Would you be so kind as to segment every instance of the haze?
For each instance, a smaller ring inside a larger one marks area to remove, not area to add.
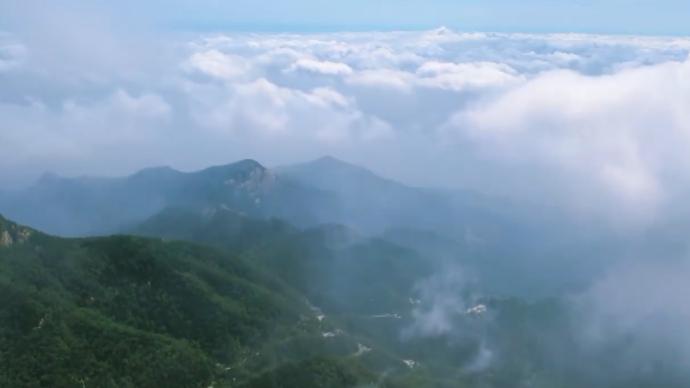
[[[317,316],[336,316],[328,339],[351,328],[353,338],[376,338],[374,327],[343,324],[353,312],[398,320],[389,354],[413,353],[428,369],[429,386],[457,377],[469,386],[507,386],[492,377],[520,369],[520,386],[533,387],[578,376],[593,386],[682,386],[690,380],[690,315],[686,306],[690,215],[690,32],[687,1],[435,1],[190,1],[52,2],[0,0],[0,213],[9,220],[53,235],[76,238],[123,233],[192,241],[244,260],[255,255],[262,266]],[[517,367],[511,324],[523,316],[527,334],[546,333],[533,365]],[[386,270],[376,291],[391,297],[355,306],[351,289],[371,272]],[[334,265],[296,275],[280,272],[282,248],[290,259],[332,257]],[[13,225],[1,239],[0,248],[29,240]],[[471,355],[453,369],[444,363],[463,352]],[[597,360],[619,361],[608,374]],[[433,353],[434,340],[448,347],[448,353]],[[551,359],[573,345],[572,358]],[[350,261],[361,256],[375,258],[358,267]],[[275,283],[250,278],[272,293]],[[372,346],[357,342],[357,358]],[[390,257],[414,258],[403,266]],[[465,318],[475,316],[489,317],[479,323]],[[473,344],[459,352],[455,344]],[[169,229],[179,221],[188,228]],[[371,372],[383,381],[387,373]]]

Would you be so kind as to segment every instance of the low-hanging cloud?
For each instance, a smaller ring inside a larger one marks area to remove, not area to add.
[[[690,314],[685,298],[689,290],[686,279],[690,273],[690,268],[686,259],[658,257],[653,260],[626,263],[610,270],[608,275],[599,280],[588,290],[573,299],[573,337],[578,342],[573,352],[584,360],[575,368],[578,374],[590,375],[603,386],[611,386],[616,381],[648,381],[660,386],[682,386],[687,381],[690,364],[690,336],[688,329]],[[612,353],[616,353],[616,363],[602,368],[596,367],[596,363],[585,361],[600,359]]]
[[[533,170],[535,175],[548,177],[536,191],[544,189],[553,196],[564,199],[579,214],[588,213],[592,204],[604,204],[598,210],[608,207],[613,212],[624,213],[637,219],[647,219],[654,216],[661,207],[672,205],[666,201],[675,198],[686,190],[690,160],[686,148],[690,140],[690,115],[686,108],[690,98],[690,59],[622,70],[609,75],[588,76],[569,70],[547,72],[498,96],[472,104],[454,115],[442,132],[449,136],[458,136],[474,145],[480,153],[508,170],[524,168]]]

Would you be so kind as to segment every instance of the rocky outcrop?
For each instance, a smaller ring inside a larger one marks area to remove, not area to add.
[[[11,246],[14,242],[13,238],[12,237],[7,230],[3,230],[0,234],[0,246],[5,247]]]
[[[249,194],[257,195],[267,191],[275,184],[276,178],[272,172],[255,162],[255,165],[248,165],[245,171],[236,174],[225,181],[226,185],[231,186],[244,191]],[[244,162],[245,164],[249,164],[248,162]]]
[[[7,247],[11,246],[15,244],[21,244],[27,241],[31,237],[32,233],[30,229],[23,227],[17,225],[7,221],[0,216],[0,247]]]

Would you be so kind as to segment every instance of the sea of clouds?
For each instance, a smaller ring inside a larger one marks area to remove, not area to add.
[[[151,35],[137,40],[96,21],[86,37],[63,28],[0,34],[0,176],[7,182],[26,183],[48,169],[63,174],[124,174],[145,166],[165,164],[187,169],[249,157],[274,165],[330,154],[369,166],[376,171],[412,184],[468,188],[561,206],[577,217],[591,217],[625,225],[652,222],[687,192],[690,167],[690,62],[689,38],[552,34],[463,33],[444,28],[427,31],[306,34],[267,34]]]

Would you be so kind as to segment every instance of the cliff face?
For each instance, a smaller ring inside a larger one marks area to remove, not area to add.
[[[0,247],[7,247],[11,246],[15,244],[20,244],[25,242],[32,236],[32,231],[28,228],[22,227],[6,220],[0,216]]]
[[[13,244],[13,240],[8,231],[3,230],[0,234],[0,246],[9,246]]]

